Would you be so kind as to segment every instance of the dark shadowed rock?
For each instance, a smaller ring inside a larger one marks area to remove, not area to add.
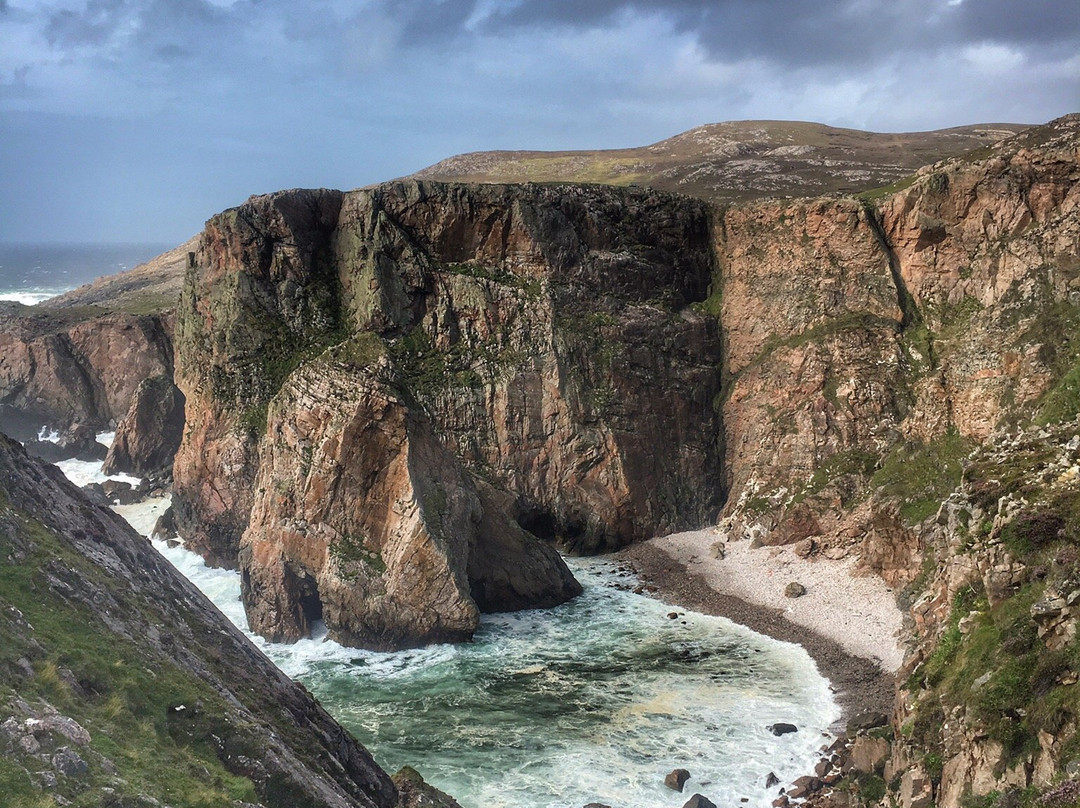
[[[198,700],[181,702],[187,709],[145,715],[146,720],[164,722],[173,742],[187,746],[193,766],[200,755],[238,777],[248,778],[260,802],[268,808],[393,808],[397,802],[397,789],[366,752],[306,691],[282,673],[192,585],[115,513],[92,504],[54,467],[30,458],[19,445],[0,435],[0,557],[5,558],[5,579],[27,584],[0,589],[0,613],[8,616],[2,626],[12,655],[67,657],[64,632],[80,631],[80,643],[97,643],[153,673],[153,681],[179,683],[186,695],[200,695]],[[78,778],[87,766],[92,777],[114,765],[120,771],[109,787],[127,789],[122,757],[110,764],[89,746],[56,751],[52,762],[63,778]],[[70,699],[71,712],[42,721],[51,735],[78,744],[87,740],[82,723],[94,734],[99,730],[76,711],[85,708],[81,699]],[[150,709],[168,695],[152,689],[139,693],[139,710]],[[10,699],[0,701],[0,717],[31,708]],[[93,678],[85,682],[92,690],[108,674],[95,658]],[[46,599],[52,621],[25,620],[23,614],[40,614]],[[0,693],[11,679],[7,668],[0,668]],[[0,722],[5,731],[20,724],[11,717]],[[129,709],[122,692],[116,692],[118,709]],[[38,766],[31,758],[21,757],[13,765]],[[200,698],[214,703],[214,709],[198,709]],[[30,752],[6,753],[5,763]],[[113,737],[112,742],[123,748],[126,738]]]
[[[413,767],[406,766],[393,775],[392,779],[398,790],[399,798],[396,808],[461,808],[458,802],[449,795],[425,782],[421,775]]]
[[[684,804],[683,808],[716,808],[716,805],[708,799],[702,795],[696,793]]]
[[[779,785],[780,781],[776,774],[770,771],[766,778],[765,784],[765,788],[771,788],[774,786]]]
[[[779,722],[768,726],[769,731],[776,736],[780,736],[791,733],[797,732],[798,728],[794,724],[783,722]]]
[[[688,770],[679,768],[672,771],[665,777],[664,784],[669,788],[682,793],[685,782],[690,778],[690,773]]]

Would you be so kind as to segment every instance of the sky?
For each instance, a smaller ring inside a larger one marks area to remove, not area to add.
[[[1080,109],[1080,2],[1070,0],[310,0],[0,0],[0,242],[181,242],[200,230],[206,218],[255,194],[293,187],[357,187],[405,175],[453,154],[487,149],[596,149],[646,145],[708,122],[753,119],[804,120],[877,131],[913,131],[984,122],[1040,123]]]

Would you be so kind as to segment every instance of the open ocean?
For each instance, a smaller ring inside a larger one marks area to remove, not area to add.
[[[0,243],[0,300],[13,300],[30,305],[85,284],[101,276],[122,272],[159,255],[176,245],[156,244],[16,244]]]

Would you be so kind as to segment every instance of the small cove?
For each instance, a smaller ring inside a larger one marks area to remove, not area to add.
[[[473,643],[391,653],[361,652],[318,637],[291,645],[273,644],[249,635],[285,672],[302,682],[392,772],[405,763],[418,769],[429,782],[454,795],[465,808],[524,806],[574,808],[596,801],[619,807],[681,806],[692,792],[700,792],[717,804],[769,807],[778,790],[763,787],[770,771],[786,783],[812,769],[828,728],[840,715],[826,680],[802,648],[756,634],[725,619],[685,611],[633,592],[634,578],[613,561],[602,559],[570,559],[573,571],[586,588],[582,597],[555,609],[485,616]],[[155,546],[236,624],[247,631],[237,573],[207,568],[194,553],[155,541]],[[167,499],[116,508],[142,533],[148,534]],[[682,795],[663,787],[663,775],[678,766],[693,774]],[[800,732],[776,738],[766,728],[779,720],[797,724]],[[87,482],[94,469],[65,468],[66,472]]]

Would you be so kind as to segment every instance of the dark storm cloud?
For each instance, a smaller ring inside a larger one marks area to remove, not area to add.
[[[1022,4],[1011,0],[965,0],[951,3],[946,0],[896,0],[887,3],[870,0],[826,0],[810,3],[800,0],[589,0],[525,0],[495,11],[486,23],[493,28],[606,25],[624,14],[654,15],[665,19],[678,31],[693,34],[710,55],[723,60],[755,58],[789,66],[809,66],[871,61],[898,51],[922,53],[960,46],[979,39],[1020,46],[1051,45],[1075,39],[1080,31],[1080,16],[1072,0],[1031,0]]]
[[[406,174],[457,152],[487,149],[613,148],[653,142],[706,122],[758,118],[793,118],[881,131],[927,129],[986,121],[1039,122],[1080,108],[1080,21],[1075,0],[614,0],[200,0],[0,0],[0,239],[136,239],[183,239],[198,228],[207,215],[255,193],[296,186],[355,186]]]

